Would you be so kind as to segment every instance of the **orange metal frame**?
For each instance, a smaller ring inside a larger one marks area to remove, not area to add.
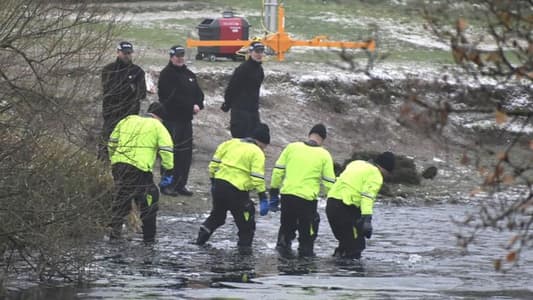
[[[278,8],[278,32],[267,35],[260,41],[276,53],[278,61],[283,61],[286,52],[293,46],[320,47],[341,48],[346,49],[350,48],[355,49],[364,49],[374,53],[376,45],[374,40],[372,39],[362,42],[355,42],[333,41],[328,40],[326,36],[317,36],[310,40],[299,40],[291,39],[285,30],[284,23],[284,9],[281,3]],[[218,46],[236,46],[247,47],[254,41],[250,40],[199,40],[187,39],[187,47]]]

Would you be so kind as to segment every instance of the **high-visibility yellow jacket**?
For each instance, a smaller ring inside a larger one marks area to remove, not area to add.
[[[234,138],[219,145],[216,150],[208,167],[211,178],[221,179],[227,181],[241,191],[250,191],[254,190],[260,193],[264,193],[266,189],[265,186],[264,173],[265,155],[259,146],[251,139],[238,139]]]
[[[335,177],[333,165],[333,160],[330,154],[327,150],[320,146],[302,142],[295,142],[286,146],[280,155],[273,170],[271,180],[271,188],[281,188],[281,194],[288,194],[312,201],[317,200],[320,189],[321,181],[327,192],[335,181]]]
[[[129,164],[145,172],[152,172],[158,151],[161,157],[163,167],[168,170],[173,169],[174,165],[173,156],[173,144],[172,139],[168,131],[159,119],[151,117],[144,117],[137,115],[130,115],[120,121],[116,126],[111,134],[108,145],[110,158],[112,164],[121,163]]]
[[[378,167],[368,161],[357,160],[349,163],[338,178],[328,194],[328,198],[333,198],[341,200],[347,205],[354,205],[360,208],[362,215],[373,215],[373,204],[382,185],[383,181],[383,177]]]

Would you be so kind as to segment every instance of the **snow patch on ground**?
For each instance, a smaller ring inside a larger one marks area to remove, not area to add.
[[[495,120],[480,120],[475,122],[465,123],[463,126],[466,128],[470,128],[472,129],[479,128],[495,130],[504,130],[509,132],[516,133],[523,132],[521,133],[529,134],[533,133],[533,126],[529,124],[524,124],[520,122],[516,122],[510,123],[508,122],[500,124],[496,123]]]
[[[405,32],[398,32],[394,34],[395,38],[402,41],[410,43],[417,46],[437,49],[444,50],[451,50],[449,45],[439,41],[434,38],[417,33]]]
[[[514,109],[532,109],[533,104],[532,101],[532,97],[533,95],[528,95],[522,94],[524,95],[519,95],[513,99],[512,100],[509,106],[509,108]],[[531,91],[533,88],[530,88]]]
[[[202,20],[206,18],[210,18],[214,19],[222,17],[222,11],[204,10],[181,10],[177,11],[164,11],[156,12],[134,13],[125,13],[123,17],[123,21],[130,22],[137,24],[142,24],[146,22],[151,22],[172,20],[176,20],[195,19]],[[256,11],[239,11],[236,17],[244,17],[245,19],[248,17],[256,17],[260,16],[260,13]]]
[[[445,50],[449,50],[450,48],[447,44],[438,40],[420,25],[407,24],[403,26],[398,26],[398,21],[390,18],[382,18],[358,17],[356,18],[337,15],[333,13],[327,12],[321,15],[312,17],[309,19],[325,22],[339,24],[339,26],[347,26],[368,28],[370,33],[373,27],[377,28],[378,37],[382,37],[383,41],[390,39],[394,39],[403,41],[420,47],[440,49]]]

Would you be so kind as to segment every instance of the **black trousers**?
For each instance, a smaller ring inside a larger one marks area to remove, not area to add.
[[[174,145],[174,166],[173,173],[174,179],[173,186],[179,190],[187,185],[190,168],[192,160],[193,136],[192,121],[164,121],[164,124],[168,130],[172,137]]]
[[[260,117],[258,111],[252,112],[244,110],[231,108],[230,131],[233,138],[240,138],[251,137],[255,128],[257,127],[260,122]]]
[[[348,206],[344,204],[341,200],[333,198],[328,198],[327,202],[326,211],[327,217],[331,228],[334,235],[339,242],[338,248],[334,251],[342,257],[353,258],[360,258],[362,252],[366,247],[365,239],[360,229],[356,225],[361,217],[361,213],[360,208],[352,205]]]
[[[156,218],[158,209],[159,191],[153,181],[153,176],[151,172],[144,172],[131,165],[122,163],[112,164],[112,173],[115,184],[115,196],[112,208],[112,228],[111,237],[115,238],[120,236],[121,231],[124,220],[131,210],[131,201],[133,198],[140,209],[142,223],[143,237],[144,241],[149,242],[154,241],[156,232]]]
[[[231,213],[238,229],[238,246],[250,247],[252,244],[256,226],[255,219],[255,207],[249,196],[249,192],[245,191],[240,191],[227,181],[215,179],[213,198],[213,206],[209,216],[201,225],[211,234],[219,227],[225,223],[228,209]]]
[[[109,161],[108,144],[109,138],[116,125],[117,125],[120,120],[119,120],[112,118],[107,118],[109,119],[104,119],[103,128],[102,126],[101,136],[98,145],[98,150],[97,155],[98,159],[105,162]]]
[[[292,195],[282,194],[280,200],[281,206],[280,229],[279,227],[277,246],[284,248],[290,248],[291,243],[296,236],[296,231],[298,231],[299,253],[305,255],[312,255],[314,243],[318,233],[320,218],[317,209],[317,201],[311,201]]]

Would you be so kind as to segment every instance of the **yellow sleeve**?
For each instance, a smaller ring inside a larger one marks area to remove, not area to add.
[[[108,142],[108,146],[109,158],[113,157],[113,155],[114,155],[119,143],[120,129],[123,122],[121,121],[116,125],[109,138]]]
[[[158,149],[161,159],[161,163],[163,167],[167,170],[172,170],[174,167],[173,143],[173,142],[169,132],[163,124],[158,123],[157,130]]]
[[[261,149],[257,146],[257,151],[254,151],[252,158],[251,167],[251,171],[250,175],[252,180],[252,184],[255,190],[259,193],[265,192],[266,191],[264,175],[265,156]]]
[[[333,160],[329,152],[326,152],[325,162],[324,163],[322,173],[322,182],[324,186],[326,194],[328,192],[335,182],[335,176],[333,164]]]
[[[224,151],[227,141],[218,146],[208,166],[210,178],[214,178],[216,172],[219,168],[219,166],[221,162],[222,154]]]
[[[381,174],[375,173],[368,176],[363,184],[363,188],[360,193],[361,193],[361,203],[360,207],[362,215],[373,215],[373,205],[381,187],[383,180]]]
[[[286,169],[286,161],[287,157],[288,147],[284,147],[286,148],[283,150],[275,164],[274,168],[272,172],[271,181],[271,188],[279,189],[281,186],[285,175]]]

